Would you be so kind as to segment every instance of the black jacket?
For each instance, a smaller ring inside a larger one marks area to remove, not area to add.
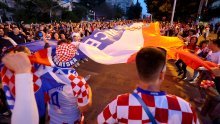
[[[9,36],[9,37],[13,39],[17,44],[21,44],[25,43],[27,39],[26,36],[25,36],[22,34],[15,35],[14,33]]]

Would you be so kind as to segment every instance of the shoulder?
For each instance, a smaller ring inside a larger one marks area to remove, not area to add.
[[[169,108],[170,106],[172,110],[173,109],[184,112],[192,113],[192,111],[190,103],[183,99],[177,96],[173,95],[166,95]]]
[[[129,99],[130,94],[128,93],[123,93],[125,94],[121,94],[117,96],[117,100],[120,100],[121,101]]]
[[[115,100],[116,100],[118,106],[128,106],[129,104],[129,99],[131,95],[132,94],[126,93],[125,94],[121,94],[117,96]]]
[[[69,78],[72,82],[72,83],[76,84],[80,84],[85,85],[86,83],[85,79],[83,77],[74,75],[70,75],[72,76],[69,76]]]
[[[174,100],[178,100],[178,102],[183,102],[185,104],[189,104],[189,103],[180,97],[176,96],[177,95],[168,94],[165,96],[169,99]]]

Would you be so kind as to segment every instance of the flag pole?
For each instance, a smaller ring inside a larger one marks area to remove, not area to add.
[[[204,0],[200,0],[200,3],[198,11],[198,16],[197,21],[198,23],[201,15],[203,5],[205,1]]]
[[[176,3],[177,0],[174,0],[173,11],[172,10],[171,23],[171,27],[173,25],[174,13],[175,13]]]

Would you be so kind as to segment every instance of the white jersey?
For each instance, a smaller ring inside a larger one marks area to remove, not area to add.
[[[64,124],[62,123],[69,124],[74,124],[74,122],[80,119],[81,114],[79,109],[78,108],[77,101],[77,97],[75,97],[72,89],[71,85],[66,85],[56,88],[52,89],[48,91],[48,94],[50,98],[49,103],[49,108],[50,124]]]
[[[219,65],[220,65],[220,51],[217,52],[213,53],[211,53],[211,54],[207,56],[207,60],[215,63]]]

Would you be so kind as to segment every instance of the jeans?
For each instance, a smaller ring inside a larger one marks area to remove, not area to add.
[[[219,94],[220,94],[220,77],[216,77],[214,81],[215,83],[216,88]]]
[[[184,72],[184,76],[186,76],[187,70],[186,71],[187,65],[180,59],[176,61],[178,62],[175,63],[176,67],[177,65],[178,71],[183,71]],[[182,66],[181,67],[181,65],[182,65]]]

